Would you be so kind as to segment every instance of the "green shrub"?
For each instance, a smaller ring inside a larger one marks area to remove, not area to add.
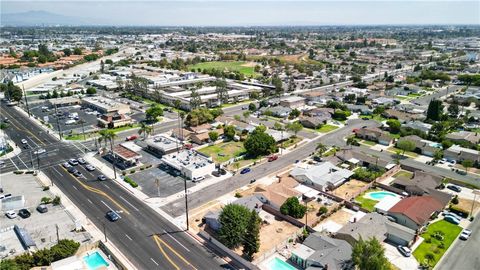
[[[58,196],[54,196],[56,197],[52,200],[52,204],[55,205],[59,205],[61,201],[61,198]]]
[[[237,192],[236,191],[235,196],[236,198],[240,198],[243,197],[241,193]]]
[[[329,211],[328,210],[325,206],[323,206],[319,208],[317,215],[320,216],[325,214]]]
[[[41,203],[46,204],[48,204],[52,202],[52,199],[49,197],[42,197],[41,199]]]
[[[432,241],[430,237],[426,237],[428,238],[425,238],[425,242],[427,243],[431,243]]]
[[[136,172],[136,170],[130,170],[131,175],[132,174]]]
[[[124,176],[124,181],[128,183],[129,184],[134,188],[138,187],[138,184],[130,178],[127,176],[125,178]]]
[[[43,191],[47,191],[51,188],[48,186],[44,186],[43,189]]]
[[[14,174],[24,174],[24,171],[14,171]]]
[[[141,167],[140,169],[142,172],[145,168],[146,167]]]

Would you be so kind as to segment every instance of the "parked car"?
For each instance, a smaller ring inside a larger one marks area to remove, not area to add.
[[[48,212],[48,209],[46,205],[45,204],[41,204],[37,206],[36,210],[40,213],[44,213]]]
[[[71,167],[73,167],[67,162],[66,162],[62,164],[63,167],[67,169]]]
[[[90,171],[94,171],[95,169],[95,167],[89,164],[88,164],[85,166],[86,170]]]
[[[195,182],[199,182],[205,179],[205,177],[204,176],[200,176],[198,177],[194,177],[192,180],[192,182],[197,183]]]
[[[462,189],[458,186],[454,185],[448,185],[447,188],[453,191],[457,192],[461,192]]]
[[[400,245],[398,246],[397,247],[397,248],[402,255],[406,257],[410,257],[411,255],[411,251],[408,247]]]
[[[108,178],[104,175],[102,174],[98,176],[97,179],[101,181],[106,181],[107,179]]]
[[[78,163],[84,165],[82,164],[86,164],[86,162],[83,158],[79,158],[78,160],[77,158]]]
[[[13,219],[17,217],[17,214],[12,210],[8,210],[10,211],[6,211],[5,215],[10,219]]]
[[[121,217],[115,212],[110,210],[110,212],[109,210],[106,214],[107,219],[108,219],[113,222],[118,220]]]
[[[240,173],[243,174],[245,174],[251,172],[251,169],[247,167],[247,168],[242,169]]]
[[[269,156],[267,160],[269,161],[267,162],[271,162],[274,161],[278,159],[278,156],[276,155],[273,155]]]
[[[67,162],[71,165],[74,166],[78,165],[78,161],[75,159],[71,159]]]
[[[27,144],[28,143],[26,139],[22,139],[21,142],[23,144]]]
[[[458,225],[460,222],[460,220],[450,215],[446,215],[448,216],[445,216],[444,220],[445,220],[456,225]]]
[[[127,137],[126,136],[126,141],[132,141],[138,138],[138,136],[136,135],[132,135]]]
[[[220,177],[220,172],[216,170],[211,173],[211,174],[216,177]]]
[[[221,168],[222,169],[219,169],[220,174],[222,175],[226,175],[227,171],[226,173],[226,170]]]
[[[314,155],[313,160],[317,162],[322,162],[322,158],[319,156],[315,156]]]
[[[18,215],[23,218],[25,219],[31,216],[31,213],[26,209],[21,209],[20,211],[19,209]]]
[[[77,172],[78,170],[75,168],[71,166],[71,168],[70,166],[67,170],[68,172],[73,174]]]
[[[77,171],[72,174],[77,177],[81,177],[82,175],[83,174],[79,171]]]
[[[463,231],[461,233],[459,238],[462,240],[468,240],[468,239],[472,233],[472,231],[468,229],[463,229]]]

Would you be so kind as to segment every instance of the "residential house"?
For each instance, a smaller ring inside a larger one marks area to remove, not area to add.
[[[327,117],[329,118],[315,117],[307,117],[303,116],[301,117],[300,117],[299,121],[304,127],[309,128],[316,129],[320,127],[325,124],[330,118],[331,120],[331,116]]]
[[[432,142],[434,141],[425,140],[420,137],[416,135],[410,135],[408,136],[402,137],[398,139],[397,143],[404,141],[410,141],[414,143],[416,147],[414,151],[423,155],[432,157],[435,153],[436,152],[442,150],[442,146],[440,143]]]
[[[273,116],[278,117],[284,118],[288,116],[292,110],[291,108],[282,106],[274,106],[276,107],[262,108],[259,110],[262,111],[265,115],[265,112],[270,111]]]
[[[303,111],[303,115],[313,117],[328,117],[329,114],[331,119],[331,115],[334,113],[334,109],[330,108],[314,108],[310,109]]]
[[[433,125],[419,121],[407,121],[404,125],[403,123],[403,127],[410,128],[422,131],[423,132],[428,133]]]
[[[368,155],[364,153],[348,150],[350,149],[344,149],[337,152],[336,157],[340,160],[349,164],[353,167],[356,166],[373,167],[378,167],[386,169],[387,171],[393,168],[396,165],[391,163],[386,160],[373,156]]]
[[[201,145],[206,143],[210,142],[210,138],[209,133],[212,132],[216,132],[219,136],[223,135],[223,129],[213,129],[215,130],[211,130],[208,132],[204,132],[199,134],[195,133],[190,134],[190,138],[191,142]]]
[[[288,178],[283,177],[277,182],[268,186],[257,186],[254,191],[254,195],[263,203],[269,205],[275,209],[280,210],[281,205],[290,197],[296,197],[300,200],[302,194],[294,188],[299,185],[294,179],[287,177]]]
[[[409,228],[413,230],[417,230],[421,228],[427,224],[434,213],[440,212],[444,209],[445,205],[441,202],[432,196],[414,196],[405,198],[399,202],[388,211],[388,215],[394,218],[396,223],[400,224]]]
[[[332,190],[341,185],[345,182],[354,174],[352,171],[338,167],[329,162],[324,162],[314,166],[308,168],[296,167],[289,174],[299,182],[313,187],[321,191]]]
[[[460,162],[464,160],[471,160],[477,163],[480,163],[480,151],[475,150],[462,147],[457,145],[454,145],[449,148],[445,150],[444,151],[444,156],[447,160]]]
[[[447,193],[437,190],[441,185],[444,178],[442,176],[434,174],[421,171],[414,171],[412,178],[399,177],[394,180],[392,184],[393,187],[398,188],[409,194],[411,196],[422,196],[426,195],[431,196],[435,198],[443,204],[446,205],[451,199],[451,195]]]
[[[386,240],[395,244],[408,246],[413,242],[415,235],[415,231],[406,227],[394,223],[388,220],[387,216],[374,212],[372,213],[368,213],[359,220],[354,220],[354,222],[348,223],[335,233],[335,238],[344,240],[353,246],[360,238],[365,239],[376,238],[380,243]]]
[[[189,140],[190,136],[192,133],[192,132],[186,129],[182,128],[183,129],[177,128],[175,128],[171,130],[171,135],[172,137],[177,139],[181,141],[185,141]]]
[[[466,142],[474,144],[479,144],[480,142],[480,133],[476,132],[466,131],[456,131],[458,132],[453,132],[446,135],[446,138],[452,141],[457,142]]]
[[[358,113],[362,115],[369,115],[373,113],[373,109],[366,105],[352,104],[348,104],[346,105],[349,110],[353,112]]]
[[[286,140],[293,136],[290,132],[282,131],[271,129],[267,129],[265,133],[273,137],[276,143],[281,142]]]
[[[364,127],[366,128],[356,129],[354,131],[357,137],[363,139],[377,142],[380,144],[389,146],[392,141],[392,139],[389,134],[389,133],[382,130],[378,128],[372,128]]]
[[[395,99],[391,98],[381,97],[376,98],[372,99],[372,104],[379,106],[379,105],[384,106],[390,106],[395,104],[398,103]]]
[[[254,210],[258,213],[260,212],[262,208],[261,208],[263,204],[256,196],[252,195],[253,196],[249,196],[237,199],[231,204],[236,204],[244,206],[250,210],[250,211]],[[204,223],[206,224],[212,229],[216,231],[220,229],[221,225],[219,219],[221,212],[220,210],[216,211],[209,211],[204,217]]]
[[[302,97],[296,96],[289,96],[280,99],[280,106],[282,106],[294,109],[304,106],[305,104],[306,99]]]
[[[425,116],[421,114],[418,114],[405,111],[401,111],[396,109],[388,109],[381,115],[386,118],[390,118],[397,119],[402,122],[406,122],[413,121],[426,118],[425,117]]]
[[[352,248],[349,243],[343,240],[337,239],[322,235],[317,232],[308,236],[302,244],[296,244],[291,253],[290,260],[302,268],[311,270],[316,269],[341,270],[353,269],[353,264],[351,260]]]

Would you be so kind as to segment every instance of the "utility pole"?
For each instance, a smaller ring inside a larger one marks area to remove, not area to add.
[[[155,181],[157,188],[158,197],[160,197],[160,181],[157,177],[155,180]]]
[[[57,125],[58,130],[59,134],[60,140],[62,140],[62,133],[59,122],[59,117],[57,113],[57,106],[55,103],[55,114]]]
[[[84,123],[85,123],[83,119],[80,119],[80,122],[82,126],[82,132],[84,140],[85,142],[86,138],[84,127]]]
[[[102,223],[103,227],[103,230],[105,241],[106,244],[108,241],[106,231],[106,227],[105,223]]]
[[[60,239],[59,238],[59,229],[58,224],[55,224],[56,229],[57,243],[58,244]]]
[[[37,148],[37,155],[36,153],[37,157],[37,169],[40,170],[40,160],[38,151],[39,151]]]
[[[25,90],[23,83],[22,85],[24,98],[25,100],[27,111],[30,118],[31,116],[31,114],[29,109],[28,102]]]
[[[473,190],[474,196],[474,198],[472,202],[472,208],[471,206],[470,216],[473,217],[473,213],[474,207],[476,200],[477,193],[479,193],[479,191],[477,190]]]
[[[116,167],[116,159],[117,159],[113,150],[113,141],[114,140],[110,139],[111,149],[111,153],[113,158],[113,162],[112,164],[114,172],[114,176],[115,180],[117,178]]]
[[[186,218],[187,232],[189,229],[189,222],[188,205],[188,200],[187,185],[187,181],[185,177],[184,178],[184,182],[185,198],[185,202],[186,214]]]

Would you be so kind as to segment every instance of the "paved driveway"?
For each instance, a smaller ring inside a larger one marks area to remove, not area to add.
[[[391,245],[391,244],[386,243],[384,244],[385,250],[385,254],[388,260],[401,270],[409,270],[418,269],[419,265],[414,256],[413,255],[409,257],[405,257],[397,250],[396,246]]]

